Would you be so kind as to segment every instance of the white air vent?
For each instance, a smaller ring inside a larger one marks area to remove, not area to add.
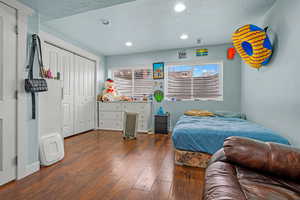
[[[55,134],[50,134],[52,135],[42,137],[40,143],[40,156],[41,164],[45,166],[48,166],[53,164],[63,159],[64,155],[64,147],[63,140],[60,134],[58,133],[53,133]]]

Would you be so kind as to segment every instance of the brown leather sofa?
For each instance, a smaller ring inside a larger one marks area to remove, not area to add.
[[[265,143],[239,137],[231,137],[226,139],[222,149],[215,154],[213,156],[206,171],[204,194],[203,200],[300,200],[300,150],[291,147],[273,143]]]

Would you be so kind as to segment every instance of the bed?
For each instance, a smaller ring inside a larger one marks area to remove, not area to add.
[[[189,116],[183,115],[176,124],[173,131],[172,138],[175,149],[175,162],[178,164],[206,168],[208,162],[212,154],[213,154],[223,147],[224,139],[231,136],[238,136],[250,138],[266,142],[274,142],[289,145],[289,141],[271,130],[260,125],[243,119],[237,118],[213,117],[201,117]]]

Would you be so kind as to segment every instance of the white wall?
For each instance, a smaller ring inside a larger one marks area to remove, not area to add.
[[[209,55],[206,57],[196,57],[195,48],[191,48],[187,50],[187,59],[178,60],[178,50],[157,51],[153,52],[142,53],[126,55],[114,56],[108,56],[106,61],[106,65],[109,76],[110,76],[110,71],[115,68],[123,68],[143,66],[147,65],[152,69],[152,63],[157,62],[175,62],[188,60],[189,61],[193,61],[197,60],[205,62],[208,61],[223,61],[224,63],[223,73],[224,81],[224,101],[192,101],[176,102],[164,101],[163,106],[165,110],[171,113],[172,125],[174,125],[178,119],[186,110],[191,109],[207,109],[212,111],[221,110],[234,111],[239,112],[241,109],[241,61],[239,55],[233,60],[227,60],[227,48],[232,46],[228,44],[226,45],[212,46],[206,47],[209,51]],[[154,111],[156,112],[156,108]]]
[[[26,121],[27,125],[26,132],[26,136],[27,140],[26,143],[28,147],[27,156],[27,164],[29,165],[38,161],[39,160],[38,149],[38,125],[37,120],[32,120],[32,103],[31,94],[27,93],[27,117]],[[32,39],[31,37],[33,33],[34,34],[39,32],[39,18],[38,16],[35,12],[34,15],[29,17],[28,20],[28,28],[27,55],[27,64],[29,61],[29,57]],[[34,67],[35,75],[39,74],[38,73],[38,64],[36,61]],[[25,77],[26,79],[28,70],[27,69],[25,74],[24,75],[24,79]],[[38,103],[38,93],[36,96],[36,100]]]
[[[263,24],[270,27],[277,35],[277,40],[272,61],[268,66],[263,68],[259,71],[251,68],[245,64],[242,65],[242,109],[247,115],[249,119],[262,124],[278,132],[289,139],[291,143],[300,147],[300,138],[299,134],[300,122],[300,83],[299,44],[300,28],[299,24],[300,14],[300,0],[278,1],[266,15],[263,20]]]

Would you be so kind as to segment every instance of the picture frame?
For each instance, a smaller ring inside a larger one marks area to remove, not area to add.
[[[196,54],[197,58],[199,56],[208,56],[208,49],[204,48],[205,49],[196,49]]]
[[[153,63],[153,79],[156,80],[160,79],[164,79],[164,62],[159,62],[157,63]]]

